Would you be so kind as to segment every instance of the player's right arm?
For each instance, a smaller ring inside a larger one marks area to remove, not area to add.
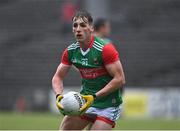
[[[61,104],[60,103],[60,102],[63,97],[62,92],[63,94],[63,81],[71,66],[71,64],[68,59],[68,53],[67,48],[63,53],[60,65],[58,67],[55,74],[54,75],[52,79],[52,86],[54,91],[56,95],[56,104],[59,110],[62,114],[66,114],[65,113]]]
[[[65,113],[63,109],[63,107],[60,103],[60,102],[63,97],[62,93],[63,91],[63,80],[66,75],[68,72],[70,68],[70,66],[68,65],[64,65],[66,64],[61,63],[58,67],[56,72],[54,76],[53,77],[52,82],[52,86],[54,91],[56,95],[56,103],[57,107],[62,114],[66,114]]]
[[[62,94],[63,90],[63,81],[71,66],[71,62],[69,62],[68,55],[68,51],[66,48],[65,51],[63,53],[60,65],[58,67],[55,74],[54,75],[52,79],[52,86],[54,91],[57,97],[58,94]]]
[[[52,86],[54,91],[56,95],[61,94],[62,94],[63,90],[63,80],[68,72],[71,66],[63,64],[62,62],[58,67],[55,74],[54,75],[52,79]]]

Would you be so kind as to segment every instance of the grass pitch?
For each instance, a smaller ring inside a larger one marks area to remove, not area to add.
[[[55,114],[47,113],[22,113],[4,112],[0,112],[0,130],[58,130],[59,125],[63,117],[63,116]],[[117,121],[115,130],[160,130],[180,130],[180,119],[167,120],[159,119],[126,119],[122,118]]]

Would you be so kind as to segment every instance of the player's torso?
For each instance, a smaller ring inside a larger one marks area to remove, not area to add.
[[[83,51],[78,42],[77,42],[73,44],[68,47],[68,58],[71,63],[77,68],[78,68],[81,74],[82,78],[82,89],[81,93],[86,94],[91,94],[95,93],[101,89],[106,85],[112,80],[112,78],[107,71],[103,63],[103,58],[102,54],[103,48],[106,43],[106,42],[102,40],[95,37],[94,43],[93,43],[91,48],[89,48],[85,51]],[[116,105],[116,102],[119,103],[119,101],[117,102],[118,93],[117,91],[111,94],[110,93],[110,97],[107,97],[100,100],[100,102],[97,102],[97,106],[98,104],[105,100],[108,102],[103,106],[107,106],[107,104],[112,102],[113,101]],[[116,96],[116,98],[113,97]]]

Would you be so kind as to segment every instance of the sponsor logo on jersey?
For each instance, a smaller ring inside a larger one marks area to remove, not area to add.
[[[80,68],[79,70],[81,74],[81,75],[83,78],[92,79],[103,75],[108,74],[105,68],[101,67],[99,68]]]
[[[72,59],[72,63],[77,63],[77,59],[73,58]]]

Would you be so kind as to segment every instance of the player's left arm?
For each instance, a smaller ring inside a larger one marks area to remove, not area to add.
[[[118,53],[112,44],[108,44],[104,46],[102,54],[103,58],[104,65],[107,71],[113,78],[107,85],[95,94],[93,95],[82,95],[82,97],[86,99],[87,102],[83,106],[80,111],[82,112],[82,114],[90,107],[96,97],[102,97],[107,95],[113,92],[124,85],[125,83],[125,78],[123,70],[122,65],[119,59],[119,55]]]
[[[103,58],[105,67],[108,72],[113,78],[106,86],[96,93],[96,96],[99,97],[105,96],[113,92],[121,87],[125,84],[125,77],[122,65],[119,59],[119,55],[117,51],[112,44],[108,44],[105,48],[104,46],[103,53]]]
[[[120,61],[121,60],[116,60],[115,62],[105,65],[105,69],[106,68],[108,72],[113,78],[107,85],[95,94],[95,96],[89,95],[82,95],[83,98],[86,99],[87,102],[86,103],[81,109],[82,114],[90,107],[96,97],[100,97],[105,96],[116,90],[121,87],[125,84],[125,79],[123,70],[122,65]]]
[[[123,70],[120,60],[118,60],[110,64],[105,65],[105,69],[106,68],[108,72],[113,78],[107,85],[95,94],[95,96],[89,95],[82,95],[83,98],[87,101],[81,109],[82,114],[90,107],[93,102],[95,98],[102,97],[107,95],[121,87],[125,84],[125,79]]]

